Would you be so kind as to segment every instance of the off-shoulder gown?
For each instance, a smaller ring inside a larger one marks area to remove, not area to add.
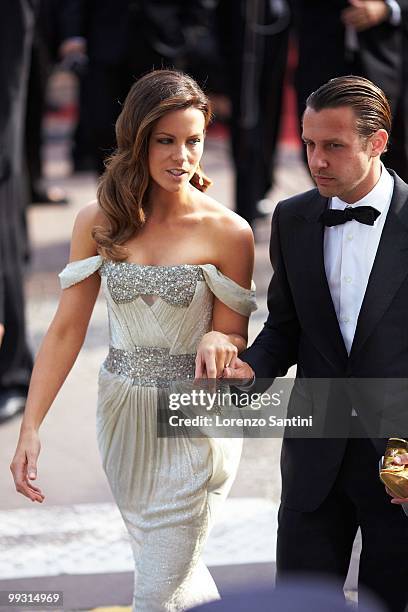
[[[194,378],[196,349],[203,335],[211,329],[214,295],[233,310],[247,316],[256,308],[254,288],[247,290],[222,274],[212,264],[196,265],[152,266],[106,260],[99,255],[67,264],[59,276],[63,290],[99,271],[108,311],[110,340],[109,352],[100,369],[97,412],[97,436],[104,469],[114,496],[130,535],[135,563],[135,580],[133,606],[135,612],[180,611],[197,604],[219,598],[215,583],[200,557],[219,503],[224,500],[232,484],[239,462],[242,441],[237,439],[175,437],[157,437],[157,407],[160,396],[174,381]]]

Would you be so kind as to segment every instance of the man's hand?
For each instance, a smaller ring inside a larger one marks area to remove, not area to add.
[[[233,379],[239,381],[243,385],[250,383],[254,378],[255,374],[249,364],[243,361],[236,356],[231,362],[229,367],[224,367],[223,378]]]
[[[380,24],[388,19],[389,15],[389,9],[384,0],[349,0],[350,7],[347,8],[342,11],[341,18],[345,26],[354,28],[358,32],[366,30]]]
[[[408,453],[404,453],[406,454],[402,454],[395,457],[393,463],[397,465],[408,465]],[[392,497],[391,503],[396,504],[401,504],[408,503],[408,497],[406,498],[396,498],[392,492],[386,487],[386,490],[388,494]]]
[[[1,346],[3,338],[5,331],[4,325],[2,324],[0,324],[0,346]]]

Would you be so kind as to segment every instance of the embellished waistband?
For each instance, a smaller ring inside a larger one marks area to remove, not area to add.
[[[195,368],[195,354],[170,354],[169,349],[156,347],[134,347],[134,351],[128,351],[110,347],[108,355],[103,364],[105,369],[114,374],[122,375],[133,380],[133,385],[155,387],[168,387],[171,382],[175,380],[185,380],[194,378]]]

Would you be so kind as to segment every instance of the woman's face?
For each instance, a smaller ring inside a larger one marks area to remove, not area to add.
[[[193,107],[169,112],[157,121],[150,138],[148,160],[150,177],[156,185],[167,191],[176,192],[186,189],[199,164],[203,151],[205,120],[202,111]]]

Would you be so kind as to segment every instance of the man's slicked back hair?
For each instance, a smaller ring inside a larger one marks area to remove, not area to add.
[[[384,129],[390,135],[392,120],[390,105],[383,91],[368,79],[358,76],[350,75],[331,79],[309,95],[306,102],[306,107],[318,112],[324,109],[347,106],[353,109],[355,114],[357,131],[361,137],[369,137],[379,129]]]

